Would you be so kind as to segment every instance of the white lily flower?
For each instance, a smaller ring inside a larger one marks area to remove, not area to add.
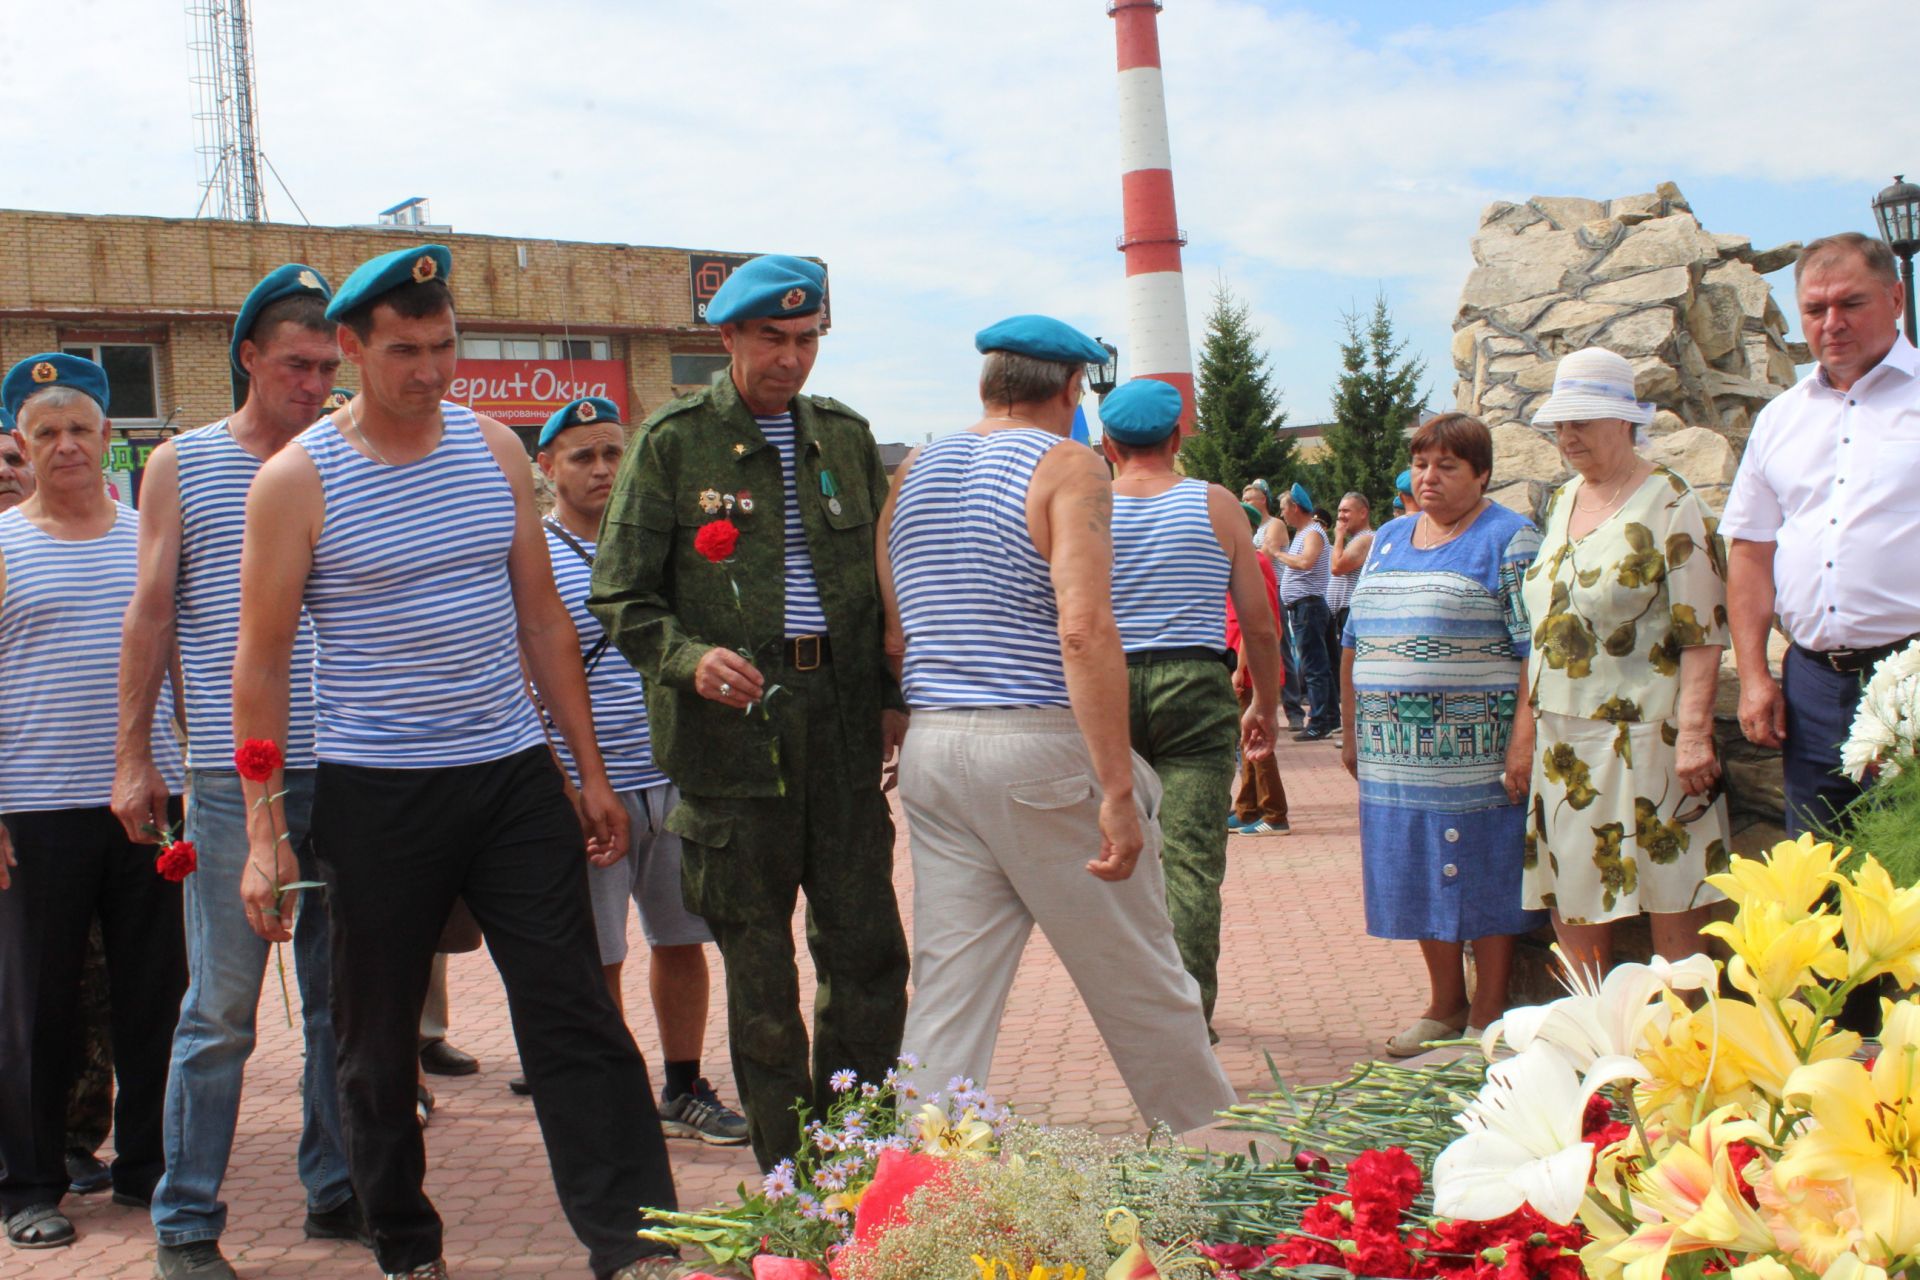
[[[1646,1075],[1637,1060],[1618,1056],[1600,1058],[1584,1078],[1560,1052],[1542,1044],[1489,1068],[1487,1086],[1456,1120],[1467,1132],[1441,1152],[1433,1168],[1434,1212],[1439,1216],[1481,1221],[1499,1218],[1527,1204],[1562,1226],[1572,1221],[1584,1197],[1593,1160],[1594,1145],[1582,1139],[1581,1128],[1585,1104],[1594,1092],[1615,1080]]]
[[[1489,1057],[1502,1037],[1511,1049],[1523,1053],[1538,1044],[1559,1052],[1576,1072],[1586,1072],[1605,1057],[1635,1057],[1644,1046],[1649,1028],[1664,1026],[1672,1014],[1660,997],[1664,992],[1711,988],[1718,976],[1714,961],[1700,953],[1675,962],[1656,956],[1650,962],[1619,964],[1600,980],[1589,972],[1571,969],[1563,980],[1571,994],[1548,1004],[1514,1009],[1488,1027],[1481,1045]]]

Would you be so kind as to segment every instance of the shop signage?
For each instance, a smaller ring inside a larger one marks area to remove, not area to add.
[[[707,323],[706,308],[715,293],[733,271],[756,255],[740,254],[695,254],[688,255],[693,316],[696,323]],[[823,327],[830,326],[831,297],[829,280],[827,296],[823,299],[822,310]]]
[[[619,407],[623,421],[627,419],[629,397],[625,362],[614,360],[508,360],[460,359],[447,398],[512,426],[526,427],[542,424],[559,408],[577,397],[596,396],[607,398]]]

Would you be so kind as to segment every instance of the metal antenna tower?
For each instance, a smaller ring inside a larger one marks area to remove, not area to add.
[[[194,60],[195,118],[203,194],[199,210],[223,219],[261,221],[266,218],[253,59],[253,32],[248,0],[185,0],[189,26],[188,44]]]

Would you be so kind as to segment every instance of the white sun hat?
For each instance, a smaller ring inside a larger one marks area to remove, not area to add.
[[[1591,347],[1563,356],[1557,367],[1551,395],[1532,418],[1534,426],[1617,418],[1641,426],[1652,422],[1657,406],[1636,399],[1634,370],[1624,357],[1603,348]]]

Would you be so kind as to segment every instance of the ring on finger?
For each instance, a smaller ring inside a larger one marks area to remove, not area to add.
[[[723,697],[731,695],[732,691],[732,687],[730,683],[726,681],[722,681],[719,685],[719,692]]]

